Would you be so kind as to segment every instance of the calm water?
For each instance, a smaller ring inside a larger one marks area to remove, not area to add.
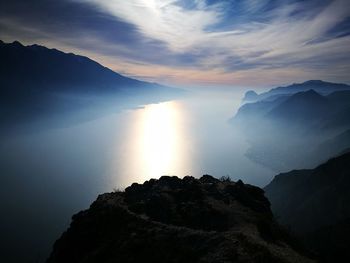
[[[241,179],[247,183],[263,186],[269,182],[273,176],[273,172],[247,159],[244,155],[248,145],[228,122],[238,108],[243,94],[241,91],[230,91],[213,92],[208,91],[200,93],[196,92],[183,99],[148,105],[143,108],[134,109],[108,115],[98,119],[68,127],[45,130],[35,133],[10,136],[0,142],[1,193],[0,206],[2,213],[0,221],[1,233],[1,255],[8,262],[40,262],[45,259],[53,242],[69,224],[71,215],[87,207],[101,193],[124,188],[134,182],[140,182],[163,175],[176,175],[180,177],[187,175],[198,177],[206,173],[219,177],[228,175],[234,180]]]

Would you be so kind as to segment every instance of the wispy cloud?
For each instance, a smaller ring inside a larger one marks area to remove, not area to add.
[[[172,0],[165,1],[157,0],[133,0],[129,1],[107,0],[86,0],[105,11],[136,26],[140,32],[146,37],[164,42],[172,52],[181,53],[199,53],[203,54],[195,66],[206,68],[213,68],[231,71],[257,67],[269,67],[300,63],[310,60],[317,64],[317,57],[320,64],[324,59],[338,54],[338,58],[348,59],[350,42],[348,37],[336,39],[327,39],[326,35],[328,31],[335,27],[350,15],[350,3],[346,0],[335,0],[319,9],[317,5],[312,9],[306,11],[304,1],[288,3],[264,12],[265,17],[269,17],[269,21],[265,23],[259,23],[255,21],[248,21],[225,26],[226,30],[221,32],[220,28],[211,31],[207,29],[219,23],[224,23],[225,14],[228,10],[226,2],[218,2],[213,5],[209,5],[204,1],[196,1],[196,8],[187,9],[178,5],[178,1]],[[245,0],[242,12],[251,13],[260,11],[267,5],[268,1]]]
[[[308,0],[304,1],[290,0],[277,1],[267,0],[235,0],[229,1],[205,0],[63,0],[49,8],[51,1],[34,0],[36,8],[27,13],[24,9],[20,17],[19,12],[21,4],[10,10],[4,8],[0,22],[6,21],[8,27],[12,26],[16,29],[3,31],[7,38],[11,38],[11,34],[29,38],[38,39],[40,43],[57,43],[66,49],[71,48],[94,58],[118,71],[131,75],[168,83],[202,83],[247,84],[263,82],[275,83],[314,78],[326,78],[330,80],[350,82],[350,22],[350,2],[346,0]],[[39,10],[53,15],[44,17],[50,23],[42,23]],[[71,10],[67,15],[61,10]],[[21,0],[14,0],[11,2],[24,2]],[[21,31],[25,33],[12,33]]]
[[[76,1],[91,3],[100,8],[100,9],[136,26],[142,34],[150,38],[159,40],[166,43],[171,50],[175,52],[185,52],[202,42],[206,39],[206,28],[218,22],[220,18],[220,3],[208,8],[204,1],[195,1],[196,9],[187,9],[179,5],[177,0],[131,0],[127,1],[109,0],[78,0]]]

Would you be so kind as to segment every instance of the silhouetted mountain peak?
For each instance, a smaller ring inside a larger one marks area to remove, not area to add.
[[[297,93],[291,96],[283,102],[271,110],[267,115],[270,118],[277,118],[286,122],[292,123],[295,121],[310,121],[316,118],[320,118],[324,116],[328,109],[328,99],[311,89],[307,91]]]
[[[294,83],[288,86],[282,86],[274,88],[266,92],[264,92],[255,97],[255,101],[259,100],[263,100],[272,97],[276,97],[284,95],[291,95],[300,92],[307,91],[312,89],[318,93],[321,93],[322,95],[326,95],[336,91],[345,90],[350,90],[350,86],[346,84],[337,83],[333,83],[320,80],[311,80],[301,83]]]
[[[326,101],[327,99],[323,96],[318,93],[313,89],[311,89],[306,91],[297,93],[291,96],[286,102],[290,101],[291,100],[296,100],[300,101],[301,100],[313,102],[314,101]]]
[[[30,90],[38,92],[46,91],[63,92],[85,92],[91,94],[101,94],[105,92],[133,91],[135,87],[144,89],[147,88],[157,89],[161,87],[160,85],[141,81],[123,76],[86,57],[60,51],[56,49],[51,49],[37,44],[26,46],[15,40],[13,43],[5,43],[1,44],[0,53],[1,57],[0,66],[0,84],[9,95],[9,92],[19,97],[24,90]]]
[[[250,90],[246,92],[244,96],[243,101],[254,101],[258,98],[258,94],[254,91],[252,90]]]
[[[15,47],[24,47],[24,45],[23,45],[18,41],[13,41],[11,44]]]
[[[306,81],[302,84],[322,84],[327,83],[321,80],[309,80],[307,81]]]

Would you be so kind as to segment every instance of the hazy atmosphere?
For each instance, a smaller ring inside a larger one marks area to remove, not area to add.
[[[0,0],[0,211],[0,261],[9,263],[34,262],[64,263],[91,262],[165,262],[312,263],[350,262],[349,246],[350,242],[350,34],[350,2],[346,0],[234,0],[230,1],[206,0],[32,0]]]

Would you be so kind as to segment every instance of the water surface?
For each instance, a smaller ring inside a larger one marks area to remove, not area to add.
[[[241,90],[225,91],[208,91],[202,92],[193,92],[184,98],[145,106],[116,113],[111,113],[97,119],[61,128],[44,129],[34,133],[15,133],[2,139],[0,145],[1,190],[0,208],[3,213],[0,224],[2,254],[8,262],[40,262],[45,259],[53,242],[69,224],[71,215],[88,207],[98,194],[124,188],[134,182],[141,183],[151,178],[157,178],[163,175],[176,175],[180,177],[187,175],[198,177],[204,174],[210,174],[217,177],[229,176],[234,180],[242,179],[246,183],[263,186],[269,182],[273,176],[273,172],[249,160],[244,155],[248,145],[240,134],[227,122],[238,109],[243,94]]]

